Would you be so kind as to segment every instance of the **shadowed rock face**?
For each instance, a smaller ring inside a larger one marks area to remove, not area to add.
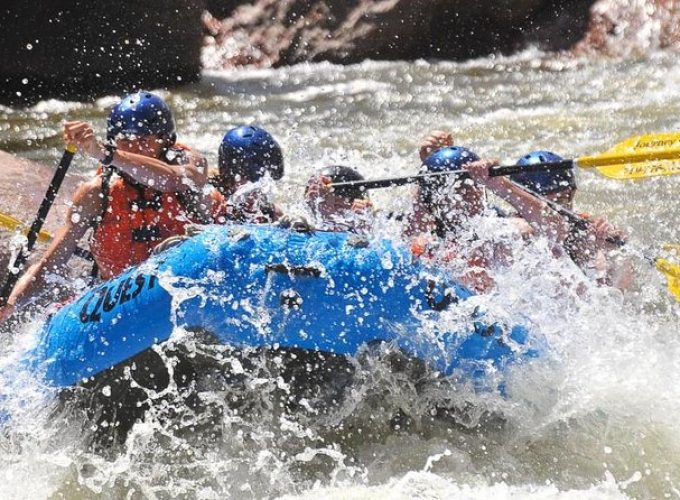
[[[121,93],[134,87],[146,86],[175,85],[197,79],[200,73],[200,56],[203,30],[201,22],[204,0],[120,0],[113,2],[102,0],[4,0],[0,5],[0,102],[23,104],[50,97],[88,98],[106,93]]]
[[[202,60],[207,68],[214,69],[245,65],[278,66],[310,61],[353,63],[368,59],[465,59],[496,53],[508,54],[532,44],[548,51],[568,51],[580,55],[638,56],[657,49],[680,46],[680,3],[676,0],[257,0],[120,0],[112,3],[104,0],[5,0],[0,7],[0,102],[23,105],[47,98],[89,98],[109,93],[124,93],[138,87],[174,86],[198,79]],[[206,7],[217,17],[204,13]],[[203,31],[210,33],[204,42]]]
[[[680,3],[676,0],[351,0],[258,0],[234,10],[231,16],[220,22],[210,19],[206,23],[212,36],[208,37],[203,55],[205,67],[216,69],[243,65],[276,66],[323,60],[338,63],[354,63],[366,59],[465,59],[496,53],[508,54],[532,44],[547,51],[568,51],[576,55],[638,56],[660,48],[680,47]]]
[[[210,67],[226,67],[245,64],[273,66],[323,60],[339,63],[352,63],[367,59],[409,59],[424,58],[463,59],[495,53],[510,53],[530,43],[535,43],[549,50],[561,50],[570,47],[582,38],[587,24],[589,7],[593,0],[575,0],[568,2],[553,0],[500,0],[471,2],[464,0],[356,0],[352,1],[312,0],[260,0],[251,5],[243,5],[221,24],[218,34],[208,41],[203,61]]]
[[[214,18],[222,19],[229,16],[235,9],[241,5],[253,3],[249,0],[206,0],[206,9]]]

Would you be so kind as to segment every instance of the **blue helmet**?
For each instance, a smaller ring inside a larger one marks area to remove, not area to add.
[[[576,189],[575,179],[572,170],[561,170],[557,171],[550,171],[514,174],[510,176],[512,180],[536,193],[543,195],[561,191],[565,189]],[[524,166],[540,163],[550,163],[563,161],[562,157],[552,152],[539,150],[529,153],[518,160],[517,165]]]
[[[165,140],[172,145],[176,140],[175,123],[170,109],[163,99],[156,95],[145,91],[139,91],[123,98],[112,110],[107,122],[107,138],[113,140],[120,135],[133,135],[138,137],[147,136],[156,136]]]
[[[480,159],[475,153],[466,148],[462,147],[453,146],[442,148],[430,155],[425,161],[423,165],[428,172],[439,172],[460,170],[466,164]]]
[[[282,178],[284,171],[284,166],[282,150],[272,135],[262,128],[254,126],[241,126],[230,130],[223,137],[219,150],[219,165],[220,175],[227,177],[232,177],[237,174],[252,182],[257,181],[268,171],[273,179],[278,180]]]

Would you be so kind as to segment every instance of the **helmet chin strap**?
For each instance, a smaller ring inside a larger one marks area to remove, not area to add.
[[[163,140],[165,143],[166,148],[169,148],[175,145],[177,141],[177,134],[174,132],[165,137],[159,137],[159,139]]]

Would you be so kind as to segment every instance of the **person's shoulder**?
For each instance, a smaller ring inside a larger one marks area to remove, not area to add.
[[[79,184],[76,189],[72,198],[73,205],[83,207],[98,207],[102,205],[102,175],[98,175],[90,179]]]
[[[93,194],[100,195],[102,188],[102,175],[97,175],[90,179],[84,181],[79,184],[76,188],[74,195],[74,200],[80,197],[89,196]]]

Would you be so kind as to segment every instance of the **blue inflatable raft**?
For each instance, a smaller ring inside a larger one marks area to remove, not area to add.
[[[265,225],[252,226],[214,226],[113,279],[98,286],[58,311],[46,322],[37,347],[30,353],[30,369],[39,371],[48,384],[56,388],[72,387],[118,365],[170,337],[176,329],[207,331],[222,343],[238,348],[286,348],[353,356],[364,346],[386,341],[445,375],[458,373],[478,379],[490,370],[499,371],[509,364],[538,354],[529,342],[528,330],[521,326],[505,327],[484,322],[485,314],[475,311],[463,320],[459,331],[442,331],[443,316],[471,296],[471,292],[412,259],[408,251],[387,241],[369,243],[344,233],[300,233]]]

